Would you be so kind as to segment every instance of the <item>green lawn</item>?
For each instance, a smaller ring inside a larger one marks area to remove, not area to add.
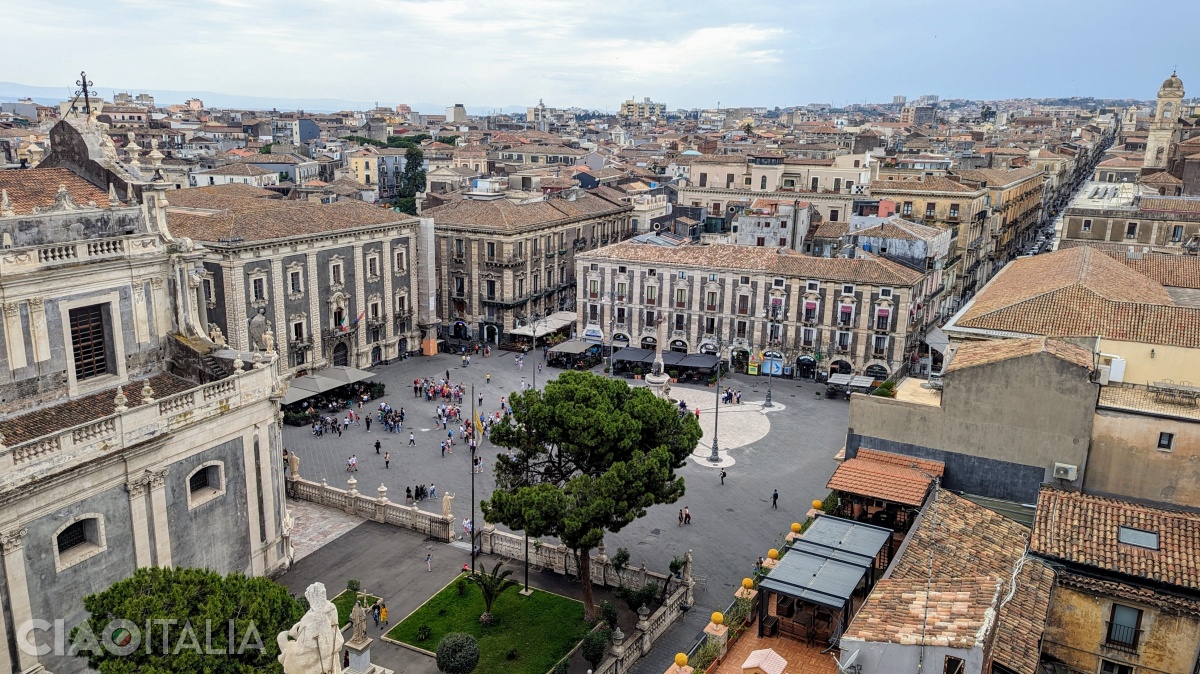
[[[354,601],[356,594],[346,590],[331,599],[338,611],[338,622],[339,626],[346,626],[350,621],[350,613],[353,607]],[[368,608],[374,604],[380,598],[368,594],[366,597]]]
[[[479,640],[480,658],[475,674],[511,673],[516,674],[544,674],[561,658],[568,653],[587,632],[582,603],[559,595],[538,591],[527,597],[520,595],[517,588],[510,589],[498,598],[493,606],[494,624],[485,628],[478,620],[484,608],[480,590],[473,584],[468,582],[466,596],[460,597],[453,581],[411,615],[398,624],[386,635],[390,638],[435,653],[437,645],[445,633],[457,631],[473,635]],[[417,631],[423,624],[431,628],[431,636],[423,641],[416,640]],[[507,654],[515,648],[517,655],[516,660],[507,660]]]

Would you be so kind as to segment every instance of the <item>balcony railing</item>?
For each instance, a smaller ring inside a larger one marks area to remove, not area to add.
[[[71,265],[95,261],[138,257],[163,251],[163,249],[156,235],[136,235],[127,237],[87,240],[44,246],[6,249],[0,259],[0,275],[27,273],[35,270],[64,265]]]
[[[523,256],[511,255],[512,256],[500,257],[499,256],[486,258],[484,262],[487,266],[506,267],[513,267],[523,265],[527,259]]]
[[[1139,638],[1141,631],[1133,627],[1114,623],[1106,620],[1107,630],[1104,645],[1114,649],[1132,653],[1137,653]]]

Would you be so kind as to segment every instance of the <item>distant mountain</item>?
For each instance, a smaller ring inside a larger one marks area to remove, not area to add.
[[[374,107],[376,103],[332,98],[280,98],[202,91],[189,91],[146,89],[134,87],[100,87],[97,94],[111,102],[114,92],[146,93],[154,96],[157,105],[163,106],[183,102],[191,97],[200,98],[208,107],[263,110],[302,110],[310,112],[332,112],[344,110],[366,110]],[[30,97],[37,102],[46,105],[54,105],[73,96],[75,88],[67,86],[47,87],[0,81],[0,101],[14,101],[20,98]],[[493,114],[498,110],[508,113],[525,113],[525,106],[507,106],[500,108],[485,106],[467,106],[468,114],[475,115]],[[409,103],[412,109],[423,114],[443,114],[447,106],[428,103]],[[386,103],[382,104],[394,108],[394,103]]]

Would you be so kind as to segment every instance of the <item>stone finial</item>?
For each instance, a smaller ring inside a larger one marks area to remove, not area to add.
[[[116,207],[120,206],[120,201],[115,190],[115,183],[109,183],[108,196],[108,203],[110,207]]]
[[[357,481],[352,475],[347,481],[348,488],[347,495],[351,497],[357,497],[359,493],[356,487],[357,485]]]
[[[648,620],[649,616],[649,610],[644,603],[640,608],[637,609],[637,613],[638,619],[636,624],[636,628],[641,631],[646,632],[649,628],[649,624]]]
[[[10,217],[15,214],[6,189],[0,190],[0,217]]]
[[[154,392],[151,386],[149,379],[146,379],[142,388],[141,391],[142,404],[148,404],[154,402]]]
[[[240,352],[236,355],[232,364],[234,369],[234,374],[239,373],[243,370],[245,364],[241,357]]]
[[[127,406],[128,399],[123,392],[123,387],[119,386],[114,400],[115,408],[115,413],[121,413],[127,411],[128,407]]]
[[[377,489],[378,498],[378,502],[382,505],[386,505],[388,503],[387,492],[388,494],[388,489],[385,485],[381,484]]]

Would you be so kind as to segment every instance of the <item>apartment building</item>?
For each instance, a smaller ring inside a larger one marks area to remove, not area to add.
[[[785,249],[722,244],[669,246],[626,242],[576,256],[579,322],[588,334],[600,335],[615,346],[655,347],[658,319],[667,321],[666,348],[679,352],[717,354],[730,359],[734,368],[744,371],[751,355],[763,349],[797,368],[799,376],[810,377],[819,372],[856,373],[885,378],[897,370],[918,344],[913,297],[926,275],[896,263],[866,254],[856,258],[813,258]]]
[[[319,200],[278,200],[273,193],[243,184],[183,190],[173,195],[167,216],[172,232],[203,244],[205,252],[199,277],[205,304],[203,312],[206,325],[219,328],[233,348],[253,350],[252,324],[257,321],[273,326],[276,347],[285,371],[314,370],[328,365],[367,367],[418,350],[420,336],[411,313],[416,304],[417,280],[412,263],[416,258],[416,218],[349,199],[323,205]]]
[[[631,206],[597,193],[575,188],[535,197],[525,192],[504,192],[498,188],[494,191],[475,190],[454,196],[451,202],[425,210],[423,215],[434,220],[436,232],[437,312],[448,336],[499,344],[516,325],[534,316],[545,316],[562,310],[574,311],[576,275],[575,255],[631,236]]]
[[[637,101],[633,99],[629,99],[623,102],[617,116],[631,120],[648,120],[657,118],[661,118],[665,116],[665,104],[651,101],[650,97],[646,97],[641,101]]]
[[[1145,195],[1138,186],[1129,184],[1112,185],[1100,183],[1084,185],[1083,191],[1064,212],[1060,245],[1104,243],[1177,252],[1193,252],[1200,249],[1200,197],[1161,196],[1153,192]]]
[[[988,205],[993,223],[988,232],[993,241],[990,250],[995,254],[991,259],[992,267],[982,280],[989,278],[994,270],[1019,254],[1035,238],[1037,226],[1042,222],[1044,190],[1046,175],[1041,169],[1031,167],[1011,170],[987,169],[962,170],[954,172],[965,186],[988,189]]]
[[[801,251],[812,219],[813,206],[807,201],[760,198],[754,201],[734,219],[728,239],[733,244],[785,248]]]
[[[897,203],[900,217],[931,226],[947,229],[951,232],[950,255],[941,271],[943,278],[942,285],[949,290],[944,310],[952,313],[984,283],[992,265],[985,263],[991,250],[989,195],[987,188],[969,186],[950,178],[933,176],[917,180],[874,181],[871,185],[871,196]]]

